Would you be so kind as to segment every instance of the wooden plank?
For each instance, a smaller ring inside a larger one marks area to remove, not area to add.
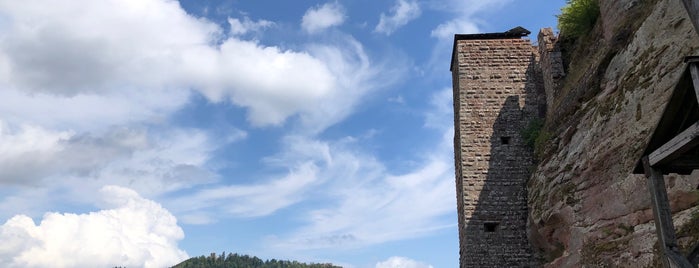
[[[697,122],[664,144],[648,155],[651,167],[652,166],[662,165],[680,157],[685,152],[691,149],[699,144],[699,127],[699,122]]]
[[[673,250],[669,250],[667,251],[666,252],[666,256],[668,260],[669,264],[669,267],[676,268],[697,268],[691,264],[686,258],[677,252]]]
[[[695,33],[699,34],[699,1],[695,0],[682,0],[684,6],[688,13],[690,20],[692,23],[695,29]]]
[[[695,62],[690,62],[688,66],[691,75],[690,76],[691,78],[694,91],[697,97],[697,101],[699,102],[699,63]]]
[[[670,267],[671,262],[668,258],[668,252],[672,251],[677,248],[677,244],[671,214],[669,203],[662,173],[657,169],[650,165],[649,157],[645,156],[642,160],[646,176],[648,180],[648,187],[651,195],[652,207],[656,229],[656,232],[661,249],[662,259],[665,267]]]

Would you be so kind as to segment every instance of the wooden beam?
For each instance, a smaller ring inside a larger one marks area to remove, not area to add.
[[[673,251],[668,251],[666,256],[668,261],[669,267],[676,268],[696,268],[696,266],[694,266],[683,256],[677,252]]]
[[[675,267],[676,263],[676,258],[672,256],[677,253],[677,243],[669,203],[662,173],[651,165],[648,156],[644,156],[642,160],[644,168],[645,174],[648,180],[648,187],[651,195],[652,207],[656,229],[656,232],[660,246],[662,257],[659,259],[663,260],[664,267]]]
[[[692,23],[695,29],[695,33],[699,35],[699,1],[695,0],[682,0],[682,2],[684,6],[688,13],[690,20]]]
[[[680,157],[684,153],[693,148],[699,144],[699,122],[696,122],[688,128],[649,154],[648,158],[651,166],[657,166],[662,165]]]

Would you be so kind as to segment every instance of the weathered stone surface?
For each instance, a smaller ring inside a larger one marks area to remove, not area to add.
[[[542,76],[547,100],[554,100],[559,92],[555,91],[560,87],[561,80],[565,77],[565,73],[563,65],[562,53],[557,38],[554,34],[552,28],[544,28],[540,30],[538,37],[539,48],[538,46],[539,55],[541,55],[541,68],[547,71],[542,73]],[[550,117],[554,116],[553,102],[547,102],[547,113],[546,117]]]
[[[639,1],[627,0],[622,1],[600,0],[602,13],[594,34],[599,40],[588,41],[592,46],[586,56],[570,63],[569,72],[559,86],[567,87],[567,91],[555,91],[547,101],[554,112],[547,119],[552,138],[547,144],[547,149],[529,183],[530,229],[533,244],[547,267],[655,267],[657,259],[653,248],[656,242],[650,199],[644,176],[630,174],[641,155],[684,68],[683,57],[699,54],[699,39],[680,0]],[[694,212],[699,201],[699,177],[696,173],[688,176],[671,175],[665,177],[677,230],[696,221]],[[678,235],[680,241],[686,245],[698,239],[697,234],[686,232]],[[636,8],[648,8],[647,12],[637,9],[634,14],[648,14],[644,17],[630,17],[622,15]],[[629,33],[620,33],[631,30],[619,26],[637,24],[641,26]],[[569,113],[558,113],[568,108]],[[588,88],[576,88],[579,84]]]

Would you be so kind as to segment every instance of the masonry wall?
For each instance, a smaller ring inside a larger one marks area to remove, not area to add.
[[[527,236],[527,193],[526,186],[533,160],[532,149],[526,145],[520,132],[533,119],[545,115],[545,98],[536,50],[527,39],[512,39],[458,40],[455,44],[452,66],[455,118],[455,158],[460,247],[460,267],[522,267],[535,266]]]
[[[554,100],[558,98],[557,94],[565,75],[561,50],[560,45],[557,41],[557,37],[551,28],[542,28],[538,35],[538,51],[541,58],[540,64],[543,71],[542,75],[547,101],[547,117],[549,118],[554,117]]]

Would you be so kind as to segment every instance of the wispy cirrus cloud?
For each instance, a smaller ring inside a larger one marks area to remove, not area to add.
[[[305,211],[308,221],[290,234],[267,241],[272,247],[283,250],[326,249],[343,249],[361,247],[427,235],[453,226],[454,200],[443,197],[452,195],[454,187],[452,149],[453,128],[451,124],[451,106],[450,89],[444,89],[434,94],[431,99],[431,108],[425,114],[426,126],[442,134],[437,146],[423,153],[424,158],[420,159],[421,164],[404,174],[393,174],[374,156],[356,150],[355,143],[362,143],[361,139],[350,137],[337,141],[301,140],[294,140],[295,145],[289,150],[288,155],[296,155],[303,159],[312,159],[318,167],[318,185],[322,185],[324,190],[320,193],[310,197],[313,201],[328,204]],[[402,228],[396,229],[397,223]],[[313,188],[307,192],[315,192]]]
[[[264,29],[272,27],[275,25],[273,21],[263,20],[253,21],[248,17],[244,17],[242,20],[237,18],[228,18],[228,22],[230,26],[229,34],[236,36],[246,34],[252,32],[258,33],[263,31]]]
[[[431,35],[439,39],[449,41],[453,38],[454,34],[466,34],[479,32],[484,20],[478,17],[478,13],[488,10],[494,10],[511,1],[511,0],[478,1],[474,0],[461,1],[450,0],[448,1],[432,1],[427,4],[433,9],[453,14],[451,18],[440,24],[432,30]]]
[[[479,28],[476,22],[468,20],[456,19],[441,24],[431,31],[431,36],[441,39],[449,39],[453,38],[455,34],[471,34],[479,32]]]
[[[391,9],[391,14],[387,15],[383,13],[380,16],[379,22],[373,31],[388,35],[392,34],[396,30],[401,27],[406,25],[409,22],[417,18],[421,15],[421,9],[419,4],[417,1],[409,0],[397,0],[395,4]]]

